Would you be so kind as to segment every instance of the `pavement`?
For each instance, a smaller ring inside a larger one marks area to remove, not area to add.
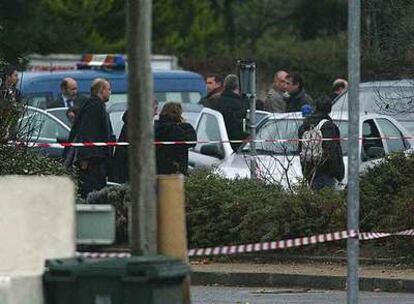
[[[301,287],[299,288],[346,290],[346,262],[318,261],[285,261],[268,263],[242,262],[228,262],[224,263],[212,262],[208,260],[192,260],[191,263],[193,273],[191,277],[192,285],[225,286],[262,287],[272,287],[276,288],[287,287]],[[403,292],[414,293],[414,268],[411,266],[396,264],[383,264],[377,263],[371,264],[367,264],[360,263],[360,291],[376,291]]]

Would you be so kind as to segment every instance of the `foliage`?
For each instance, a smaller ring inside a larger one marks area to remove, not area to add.
[[[190,68],[202,73],[219,72],[227,73],[234,72],[236,60],[242,58],[255,60],[258,64],[258,89],[262,93],[268,90],[275,70],[285,68],[304,74],[307,90],[315,97],[329,91],[333,79],[346,76],[346,56],[347,0],[288,0],[184,0],[180,1],[160,0],[153,2],[153,31],[152,38],[153,52],[157,54],[172,54],[177,56],[184,68]],[[125,52],[126,46],[125,26],[126,0],[80,0],[76,1],[62,0],[32,0],[28,1],[3,1],[0,5],[0,51],[10,62],[16,62],[18,56],[34,52],[43,53]],[[362,6],[362,80],[393,79],[413,76],[412,61],[412,50],[414,0],[366,0]]]
[[[13,147],[5,145],[0,145],[0,175],[68,175],[68,173],[64,167],[60,163],[35,153],[26,148]]]
[[[385,231],[389,232],[405,230],[414,227],[414,204],[412,192],[414,188],[414,154],[406,155],[401,153],[388,156],[385,161],[370,169],[361,179],[361,229],[365,231]],[[414,254],[413,241],[399,236],[398,239],[388,238],[378,243],[391,252],[397,252],[413,258]]]
[[[93,204],[109,204],[114,206],[116,214],[116,243],[127,243],[128,239],[128,211],[130,204],[129,188],[128,185],[122,185],[118,186],[109,186],[98,191],[95,191],[89,194],[85,202],[83,201],[78,201],[82,203]]]
[[[230,180],[208,171],[199,171],[190,176],[186,182],[187,220],[188,230],[188,236],[190,247],[199,247],[274,240],[311,234],[345,229],[345,206],[343,193],[324,191],[317,193],[311,191],[305,187],[299,187],[293,192],[284,191],[281,187],[261,182],[244,179]]]

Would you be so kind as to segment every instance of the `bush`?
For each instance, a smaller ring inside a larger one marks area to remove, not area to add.
[[[69,174],[63,165],[56,161],[38,154],[34,153],[27,148],[19,147],[15,147],[0,145],[0,175],[56,175],[60,176]]]
[[[370,169],[361,177],[360,187],[361,205],[361,230],[366,231],[378,231],[393,232],[414,228],[414,202],[412,192],[414,188],[414,155],[407,155],[399,153],[387,156],[385,161]],[[412,258],[414,257],[414,243],[412,238],[408,239],[404,237],[398,237],[396,238],[387,238],[383,240],[374,242],[383,246],[387,254],[402,256]]]
[[[303,186],[298,187],[294,192],[284,191],[281,187],[247,179],[228,180],[218,175],[208,171],[198,171],[188,178],[186,184],[186,194],[187,216],[189,247],[201,247],[274,240],[345,229],[345,201],[343,193],[326,190],[316,193]]]
[[[115,209],[116,215],[116,243],[128,243],[128,212],[130,204],[129,186],[125,184],[118,186],[110,186],[102,189],[98,191],[95,191],[89,194],[85,202],[80,200],[79,202],[90,204],[106,204],[113,205]]]

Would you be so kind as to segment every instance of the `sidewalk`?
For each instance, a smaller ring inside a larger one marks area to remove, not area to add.
[[[346,287],[346,263],[323,262],[295,261],[268,264],[244,263],[207,263],[203,261],[192,261],[192,285],[213,285],[215,284],[233,286],[268,287],[300,287],[318,289],[331,289],[344,290]],[[414,269],[407,266],[393,265],[360,265],[360,291],[387,291],[410,292],[414,293]]]

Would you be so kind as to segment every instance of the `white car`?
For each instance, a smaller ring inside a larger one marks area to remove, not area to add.
[[[391,116],[403,125],[408,130],[411,135],[414,135],[414,80],[407,79],[403,80],[365,82],[360,84],[360,92],[359,96],[360,100],[360,113],[374,113]],[[348,95],[346,92],[335,100],[331,111],[344,113],[348,111]]]
[[[254,158],[256,162],[256,175],[266,181],[280,183],[285,187],[289,187],[303,178],[298,151],[298,142],[294,140],[298,138],[298,130],[304,119],[300,113],[286,113],[276,114],[272,113],[262,120],[257,127],[257,140],[293,139],[292,141],[284,142],[260,142],[256,143],[257,154]],[[189,165],[193,168],[217,168],[220,173],[230,178],[251,177],[250,166],[251,159],[250,152],[250,143],[243,144],[237,152],[233,151],[228,141],[228,137],[223,118],[219,112],[209,109],[203,109],[198,120],[196,128],[198,141],[213,141],[213,143],[200,143],[190,150],[189,159]],[[400,151],[406,151],[414,146],[413,142],[405,137],[410,136],[404,127],[393,118],[377,114],[360,114],[360,135],[363,139],[360,144],[360,154],[361,160],[360,171],[364,170],[369,166],[381,159],[385,154]],[[348,134],[348,119],[346,114],[338,113],[331,113],[331,117],[340,129],[341,137],[346,138]],[[343,149],[345,167],[347,171],[347,143],[344,139],[341,143]],[[395,137],[398,139],[372,139],[372,137]],[[345,177],[342,183],[347,184],[347,173],[345,171]]]

